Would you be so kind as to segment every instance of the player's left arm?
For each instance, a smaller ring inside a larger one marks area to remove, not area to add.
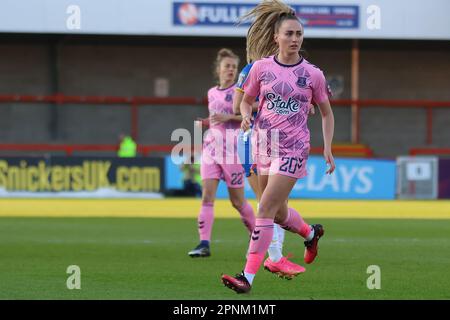
[[[327,83],[325,77],[324,73],[319,69],[314,72],[312,79],[312,84],[313,94],[312,99],[317,105],[321,114],[322,118],[322,127],[324,143],[324,157],[328,167],[325,174],[331,174],[335,169],[335,162],[332,153],[332,143],[334,132],[334,117],[332,109],[330,103],[329,98],[332,94],[330,87]]]
[[[334,132],[334,116],[328,97],[325,100],[317,104],[319,108],[322,118],[322,127],[324,143],[324,157],[329,167],[325,173],[330,174],[335,170],[335,165],[334,158],[332,154],[332,143]]]

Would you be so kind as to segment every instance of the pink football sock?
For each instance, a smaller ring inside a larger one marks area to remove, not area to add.
[[[288,214],[286,220],[282,223],[280,223],[281,226],[288,231],[296,233],[300,235],[304,238],[307,238],[311,231],[311,229],[309,225],[304,221],[300,215],[296,210],[292,208],[288,208]]]
[[[273,236],[273,230],[274,226],[273,219],[256,218],[255,228],[252,234],[248,252],[249,252],[247,260],[244,271],[246,273],[252,274],[256,274],[263,260],[268,249]]]
[[[198,217],[198,229],[201,241],[206,240],[206,241],[210,241],[211,237],[212,226],[214,221],[214,204],[210,202],[203,202],[202,205],[199,216]]]
[[[252,233],[255,227],[255,217],[254,212],[252,206],[247,202],[249,201],[245,201],[244,205],[238,210],[241,216],[241,219],[248,230],[250,234],[251,233]]]

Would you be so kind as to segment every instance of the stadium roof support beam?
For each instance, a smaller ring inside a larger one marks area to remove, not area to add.
[[[354,102],[359,100],[359,43],[358,39],[353,39],[352,43],[351,60],[351,100],[353,101],[351,105],[351,139],[352,143],[357,144],[359,143],[359,105]]]

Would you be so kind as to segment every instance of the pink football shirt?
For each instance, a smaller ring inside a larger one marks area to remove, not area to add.
[[[302,58],[300,62],[294,65],[285,65],[276,60],[274,55],[255,62],[244,85],[245,94],[260,98],[259,110],[254,125],[255,132],[252,137],[254,154],[272,157],[290,156],[308,158],[310,146],[310,134],[307,123],[310,102],[321,103],[328,99],[330,92],[323,73],[320,69]]]
[[[220,155],[224,157],[227,155],[236,155],[237,152],[236,147],[238,134],[240,126],[240,122],[231,120],[224,123],[213,125],[210,122],[210,128],[208,133],[204,140],[203,149],[208,150],[211,156],[215,157],[219,155],[218,152],[224,152]],[[215,87],[211,88],[208,92],[208,105],[209,115],[218,114],[234,114],[233,109],[233,99],[236,85],[235,84],[230,87],[222,89]],[[236,163],[235,159],[233,162]]]

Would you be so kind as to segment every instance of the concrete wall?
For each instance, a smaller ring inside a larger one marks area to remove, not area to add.
[[[241,67],[245,64],[244,39],[200,39],[196,38],[170,39],[133,39],[125,41],[117,38],[75,39],[56,39],[18,39],[2,41],[0,47],[0,94],[25,94],[40,95],[51,94],[53,90],[69,95],[154,96],[154,79],[161,77],[167,78],[170,83],[170,96],[203,97],[214,82],[212,74],[212,62],[218,49],[225,46],[235,50],[242,58]],[[450,100],[450,47],[422,42],[409,43],[404,45],[391,42],[378,42],[377,46],[369,42],[362,42],[360,61],[360,99],[413,99]],[[64,105],[56,107],[44,104],[1,103],[0,108],[0,143],[55,143],[116,143],[118,134],[122,132],[130,132],[131,115],[129,106],[115,105]],[[426,145],[426,110],[409,108],[401,109],[371,107],[361,110],[361,142],[373,148],[377,156],[388,157],[407,153],[410,148]],[[207,106],[141,106],[139,110],[139,133],[138,142],[144,144],[168,144],[173,129],[186,128],[192,132],[194,118],[207,116]],[[343,92],[337,98],[350,99],[350,41],[338,40],[310,40],[305,42],[309,61],[323,69],[327,76],[340,76],[343,80]],[[434,110],[433,146],[449,147],[450,133],[450,109]],[[350,142],[350,111],[349,107],[334,106],[336,123],[335,142],[341,143]],[[319,112],[309,120],[312,136],[312,145],[322,146],[321,119]],[[56,117],[57,123],[52,132],[52,120]]]
[[[51,138],[49,128],[49,113],[50,106],[43,104],[29,104],[7,103],[2,103],[0,106],[0,139],[1,143],[29,143],[30,141],[34,143],[47,143]]]
[[[21,42],[8,44],[3,42],[0,36],[0,94],[9,93],[21,93],[33,95],[47,94],[51,93],[51,78],[49,46],[44,43],[31,43],[29,44]]]

